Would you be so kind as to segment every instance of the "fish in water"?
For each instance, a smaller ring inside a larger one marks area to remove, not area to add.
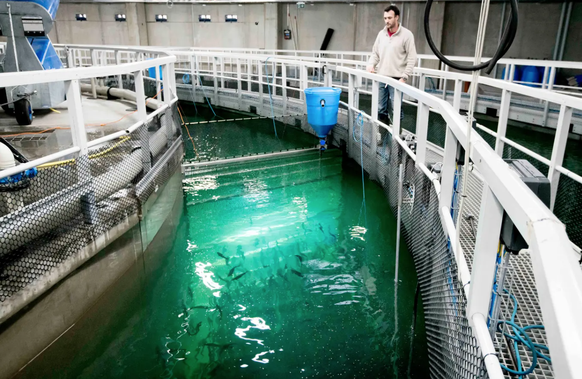
[[[239,265],[237,265],[231,268],[229,272],[228,273],[228,277],[232,276],[234,273],[236,268],[240,267],[240,263]]]
[[[260,243],[260,242],[258,238],[255,238],[254,245],[256,248]]]
[[[245,255],[244,257],[244,251],[242,249],[242,245],[238,245],[237,248],[237,253],[236,255],[244,259]]]
[[[300,272],[296,270],[292,269],[291,268],[291,272],[296,275],[300,277],[304,277],[304,275]]]
[[[219,353],[219,355],[223,353],[225,351],[232,348],[237,344],[233,343],[224,344],[210,343],[205,343],[204,345],[210,348],[214,348],[218,349]]]
[[[331,237],[334,238],[335,241],[337,241],[337,235],[333,234],[331,231],[331,226],[328,225],[328,232]]]
[[[246,271],[243,273],[238,275],[231,280],[234,281],[235,281],[243,277],[248,271]]]
[[[195,327],[193,332],[188,331],[188,333],[190,336],[194,336],[198,334],[202,325],[202,321],[200,321]]]
[[[297,257],[301,264],[303,261],[303,257],[300,255],[296,254],[295,256]]]
[[[318,223],[319,230],[323,233],[324,233],[323,226],[322,227],[321,223]]]
[[[229,261],[230,258],[225,256],[225,255],[219,252],[217,252],[217,255],[222,258],[225,259],[226,264],[228,265]]]

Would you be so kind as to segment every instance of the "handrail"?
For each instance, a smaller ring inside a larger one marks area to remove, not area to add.
[[[582,99],[577,98],[563,94],[538,88],[534,88],[498,79],[489,78],[484,76],[479,76],[479,83],[504,90],[507,90],[522,95],[563,105],[582,110]],[[472,82],[472,76],[467,74],[423,68],[415,68],[415,71],[428,76],[432,76],[454,80],[461,80],[467,82]]]
[[[0,73],[0,82],[3,87],[37,84],[64,81],[88,79],[98,77],[128,74],[138,71],[167,64],[173,63],[177,60],[175,56],[168,56],[145,61],[141,61],[113,66],[102,66],[62,69],[58,70],[33,71],[29,71],[13,73]]]

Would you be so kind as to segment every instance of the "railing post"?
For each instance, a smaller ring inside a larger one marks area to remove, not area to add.
[[[300,72],[300,92],[301,100],[305,100],[304,92],[303,92],[307,87],[308,89],[308,74],[307,67],[303,64],[299,66]]]
[[[171,70],[168,63],[162,66],[163,86],[164,103],[169,106],[165,111],[163,117],[165,117],[166,124],[167,148],[172,144],[173,137],[175,130],[172,115],[171,103],[172,99],[172,94],[171,79],[170,74]]]
[[[95,100],[97,98],[96,87],[96,78],[92,77],[90,78],[91,85],[92,96]],[[92,66],[96,66],[97,65],[97,61],[96,50],[92,49],[90,51],[91,60],[91,64]]]
[[[67,59],[67,64],[68,68],[75,68],[75,63],[74,50],[70,49],[69,47],[65,46],[66,55]]]
[[[550,78],[549,80],[547,89],[552,92],[557,69],[555,68],[557,67],[551,67],[550,70]],[[547,126],[547,122],[549,111],[549,102],[545,101],[543,117],[542,122],[542,126]]]
[[[212,60],[213,66],[213,87],[214,98],[213,100],[215,104],[217,103],[218,99],[218,87],[217,68],[217,57],[213,57],[213,62]]]
[[[258,75],[259,89],[259,108],[258,108],[260,115],[263,115],[263,96],[264,98],[263,89],[264,91],[263,84],[263,66],[260,62],[259,59],[256,63],[260,65],[257,67]]]
[[[439,203],[440,210],[444,207],[450,209],[452,204],[454,181],[455,177],[456,165],[455,159],[458,146],[458,141],[451,130],[447,125],[444,151],[443,164],[441,172],[441,189]]]
[[[145,121],[147,118],[147,113],[145,101],[145,92],[143,80],[143,74],[141,70],[133,73],[134,74],[136,98],[137,111],[137,115],[139,119],[144,121],[144,125],[141,127],[145,129],[145,132],[140,133],[140,146],[142,154],[142,161],[144,173],[148,173],[151,168],[151,161],[149,143],[149,135]]]
[[[471,277],[471,284],[467,307],[467,316],[472,327],[474,327],[474,321],[473,316],[480,313],[486,321],[487,320],[491,301],[493,284],[495,277],[495,268],[499,241],[504,210],[499,202],[487,184],[484,184],[475,245]],[[462,218],[463,214],[458,216]]]
[[[442,91],[443,91],[442,95],[442,99],[445,100],[446,100],[446,93],[447,81],[446,77],[443,77]],[[450,71],[449,70],[449,66],[447,65],[445,65],[444,70],[446,72]]]
[[[428,131],[429,108],[426,104],[419,102],[418,106],[416,124],[416,137],[417,141],[416,148],[416,164],[426,164],[427,135]],[[394,119],[400,116],[398,115],[394,115]]]
[[[248,92],[252,92],[252,81],[251,83],[252,77],[252,62],[251,58],[248,58],[247,61],[247,90]]]
[[[516,64],[512,64],[508,67],[510,67],[508,80],[509,82],[513,82],[515,75]]]
[[[453,106],[457,113],[461,112],[460,111],[461,102],[462,94],[462,86],[463,82],[459,79],[455,79],[454,89]]]
[[[506,133],[509,114],[512,93],[510,91],[503,89],[502,94],[500,108],[499,112],[497,134],[495,146],[495,152],[501,157],[503,157],[504,143],[502,138],[505,138]]]
[[[353,74],[348,74],[348,124],[347,149],[349,154],[352,150],[351,144],[354,142],[352,137],[354,129],[354,118],[355,112],[353,109],[357,107],[356,93],[357,89],[357,77]]]
[[[394,101],[392,126],[394,135],[399,136],[401,131],[401,120],[400,115],[402,111],[402,101],[403,93],[399,90],[395,88],[394,91]]]
[[[424,92],[425,90],[425,85],[426,79],[425,81],[425,76],[422,72],[419,76],[419,89]]]
[[[224,88],[224,57],[220,57],[220,85],[223,90]]]
[[[236,58],[237,78],[237,89],[238,105],[240,110],[242,110],[242,106],[241,102],[242,96],[242,90],[241,85],[242,87],[242,81],[241,77],[242,73],[241,68],[240,58]]]
[[[117,66],[119,66],[121,63],[120,55],[120,51],[114,51],[115,57],[115,61]],[[118,84],[118,88],[121,89],[123,89],[122,75],[120,74],[121,75],[117,75]]]
[[[562,165],[567,144],[570,125],[572,117],[572,109],[562,104],[560,111],[551,157],[548,176],[551,186],[551,197],[550,208],[553,212],[556,199],[559,183],[560,174],[556,169],[557,167]]]
[[[97,216],[97,212],[95,206],[95,195],[91,179],[90,163],[89,162],[87,139],[82,108],[82,101],[79,80],[75,79],[66,83],[67,89],[67,102],[72,139],[73,145],[80,148],[79,155],[77,159],[77,168],[78,180],[79,184],[88,183],[88,191],[81,196],[81,201],[85,223],[90,224],[94,223]]]
[[[288,101],[287,96],[287,67],[286,65],[283,61],[281,64],[282,75],[281,78],[282,89],[283,105],[283,114],[286,115],[287,113],[287,105]]]

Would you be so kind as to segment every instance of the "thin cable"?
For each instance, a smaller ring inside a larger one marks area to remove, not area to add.
[[[355,141],[360,144],[360,162],[362,178],[362,190],[363,198],[359,216],[358,223],[359,224],[361,219],[362,211],[363,209],[365,221],[365,226],[367,229],[367,214],[365,192],[365,176],[364,172],[363,149],[363,133],[364,119],[362,113],[359,113],[356,119],[356,124],[360,126],[360,141],[357,140],[355,134],[355,126],[353,129],[352,135]]]
[[[273,102],[271,90],[271,84],[269,80],[269,76],[267,62],[272,57],[268,57],[265,61],[264,66],[268,84],[268,88],[270,103],[271,113],[274,131],[276,138],[278,139],[274,114]]]
[[[430,32],[430,11],[434,0],[427,0],[424,17],[424,25],[425,35],[430,48],[439,59],[441,61],[453,68],[464,71],[472,71],[484,69],[487,74],[490,74],[494,68],[497,62],[510,48],[516,36],[518,24],[518,0],[510,0],[511,10],[501,41],[494,55],[489,61],[468,66],[451,61],[442,54],[435,45]],[[488,11],[488,5],[484,7],[482,2],[482,12],[486,7]]]
[[[183,83],[188,84],[188,81],[191,85],[190,88],[190,92],[192,96],[192,104],[194,105],[195,109],[195,113],[198,114],[197,106],[196,105],[195,98],[194,83],[191,79],[190,74],[187,73],[182,76]]]
[[[180,104],[178,102],[178,110],[182,123],[186,130],[193,147],[195,154],[195,159],[199,159],[199,155],[192,137],[182,115],[181,108]]]
[[[196,70],[197,81],[199,82],[201,88],[206,101],[212,112],[215,117],[219,117],[215,112],[207,96],[206,95],[198,70]]]

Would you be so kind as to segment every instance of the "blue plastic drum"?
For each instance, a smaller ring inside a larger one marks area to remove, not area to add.
[[[309,88],[305,89],[305,95],[307,108],[308,120],[309,123],[316,133],[319,138],[325,138],[331,129],[337,124],[339,101],[340,99],[341,89],[328,87],[318,87],[314,88]]]

